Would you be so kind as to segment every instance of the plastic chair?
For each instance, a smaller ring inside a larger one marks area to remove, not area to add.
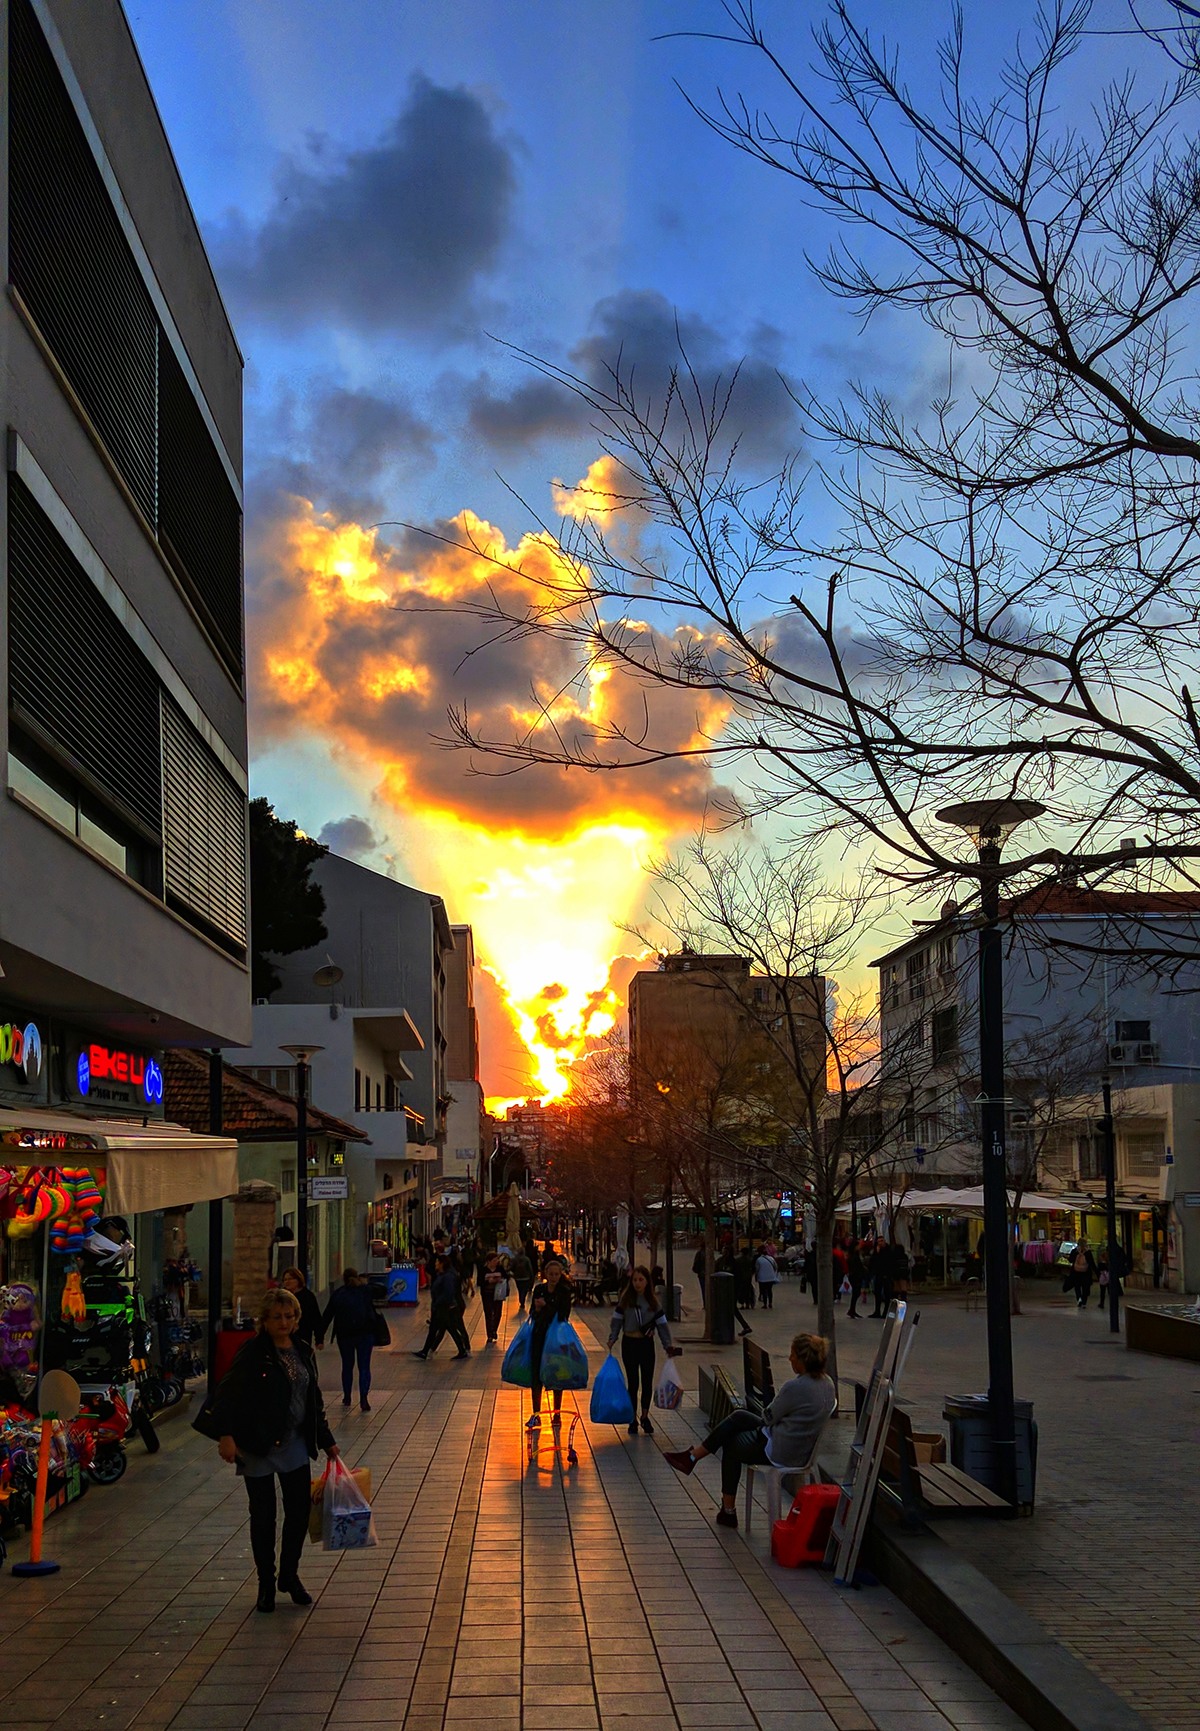
[[[754,1472],[763,1470],[767,1475],[767,1496],[768,1520],[772,1531],[781,1514],[781,1479],[788,1476],[797,1476],[802,1484],[818,1483],[816,1463],[827,1424],[836,1416],[837,1408],[836,1403],[817,1436],[808,1460],[801,1466],[764,1463],[746,1466],[745,1530],[750,1531],[753,1502]]]

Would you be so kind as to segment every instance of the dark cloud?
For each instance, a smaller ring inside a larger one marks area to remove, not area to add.
[[[332,852],[347,859],[358,860],[375,852],[381,845],[381,841],[367,821],[355,814],[342,819],[326,823],[320,831],[317,839]]]
[[[375,147],[346,154],[336,161],[327,140],[315,143],[309,164],[287,158],[276,172],[274,205],[257,228],[235,213],[215,237],[213,247],[222,283],[239,308],[292,329],[320,321],[370,331],[431,331],[457,325],[468,314],[474,285],[494,264],[509,227],[515,180],[511,153],[478,98],[463,88],[442,88],[417,75],[397,120]]]
[[[593,310],[590,331],[570,352],[569,367],[586,385],[598,391],[610,390],[616,370],[632,383],[641,403],[661,402],[672,372],[687,363],[706,397],[722,381],[733,388],[724,428],[751,461],[775,463],[799,446],[799,415],[780,367],[780,334],[765,324],[754,327],[739,348],[698,315],[680,315],[665,297],[654,291],[629,289],[599,301]],[[539,376],[523,382],[508,394],[497,393],[486,376],[476,381],[468,396],[468,421],[474,433],[496,449],[532,447],[552,437],[576,437],[584,434],[597,417],[571,389]]]
[[[385,475],[426,470],[435,460],[436,435],[432,426],[418,417],[402,398],[389,398],[364,389],[355,390],[317,385],[304,405],[290,395],[264,417],[255,441],[262,447],[282,448],[287,452],[258,464],[249,488],[251,510],[271,510],[279,493],[301,496],[347,520],[373,521],[386,514],[378,484]]]

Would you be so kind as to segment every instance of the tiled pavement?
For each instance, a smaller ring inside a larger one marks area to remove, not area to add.
[[[778,1569],[755,1546],[712,1525],[714,1505],[702,1473],[683,1481],[663,1463],[655,1439],[579,1422],[576,1468],[554,1453],[549,1425],[531,1462],[523,1429],[528,1397],[500,1385],[495,1350],[458,1364],[446,1353],[424,1365],[407,1357],[416,1318],[396,1329],[396,1350],[377,1355],[371,1415],[339,1414],[338,1434],[349,1462],[372,1466],[379,1547],[334,1557],[308,1547],[302,1572],[317,1602],[302,1612],[284,1601],[271,1618],[256,1614],[243,1491],[209,1445],[180,1423],[166,1427],[162,1452],[147,1458],[136,1443],[125,1480],[91,1493],[47,1525],[47,1551],[65,1566],[44,1581],[0,1580],[0,1724],[36,1731],[137,1727],[141,1731],[327,1731],[354,1726],[436,1731],[481,1723],[508,1731],[755,1731],[1014,1731],[1021,1722],[882,1587],[841,1595],[823,1574]],[[687,1416],[670,1414],[681,1436]]]

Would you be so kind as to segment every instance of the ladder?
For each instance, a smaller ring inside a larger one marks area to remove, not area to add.
[[[853,1586],[856,1567],[872,1508],[884,1446],[895,1403],[896,1390],[906,1359],[919,1313],[910,1313],[907,1303],[897,1299],[890,1305],[851,1446],[826,1553],[826,1562],[833,1564],[835,1585]]]

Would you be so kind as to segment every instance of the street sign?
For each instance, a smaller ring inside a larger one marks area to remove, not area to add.
[[[314,1201],[346,1200],[348,1196],[348,1177],[342,1173],[330,1175],[313,1175],[308,1179],[309,1200]]]

